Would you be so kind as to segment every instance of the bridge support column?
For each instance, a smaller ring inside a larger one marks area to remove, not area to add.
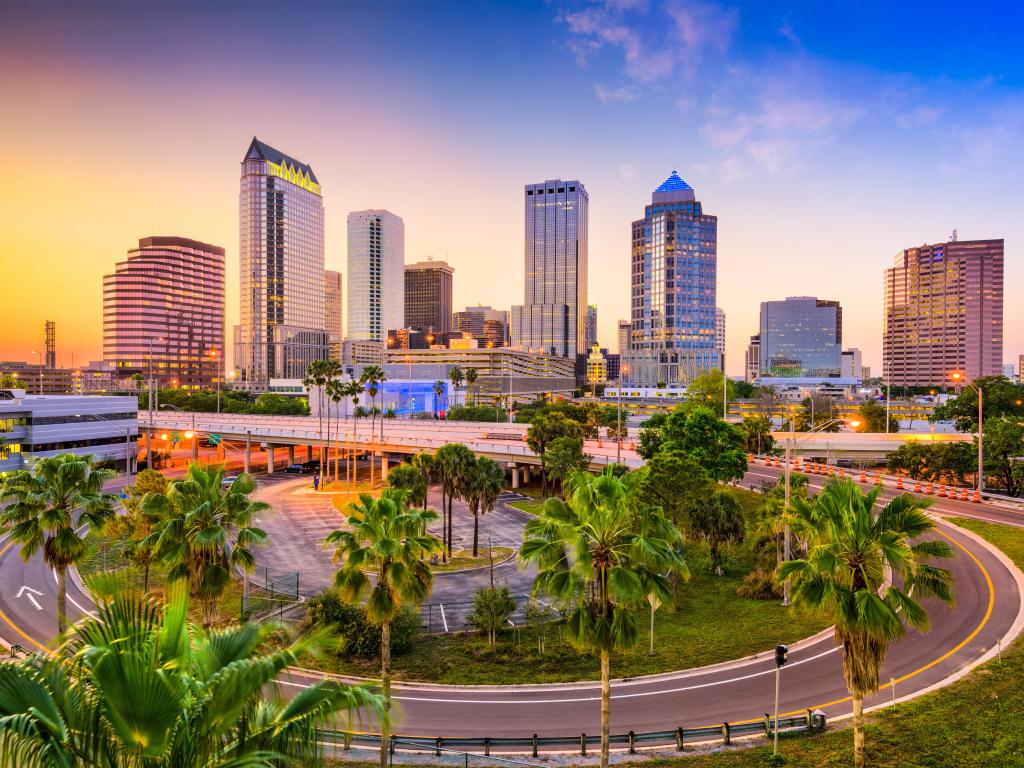
[[[274,471],[274,446],[268,444],[266,451],[267,455],[267,474],[272,474]]]
[[[251,432],[246,432],[246,438],[244,454],[244,473],[251,473]]]
[[[385,454],[381,454],[381,480],[386,482],[388,474],[388,456]]]
[[[290,444],[287,448],[288,460],[288,464],[290,465],[295,463],[295,446]]]
[[[523,470],[523,481],[526,485],[530,483],[530,465],[524,465]]]
[[[308,445],[306,446],[307,456],[307,461],[309,461],[313,460],[313,447],[312,445]]]
[[[511,466],[511,485],[512,489],[518,489],[520,486],[520,471],[517,465],[513,463],[509,466]]]

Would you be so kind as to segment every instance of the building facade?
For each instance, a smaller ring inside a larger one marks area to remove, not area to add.
[[[480,346],[501,347],[509,345],[509,312],[505,310],[496,310],[489,306],[479,305],[474,307],[466,307],[464,311],[454,313],[452,319],[452,333],[456,334],[460,332],[467,333],[478,341]]]
[[[635,384],[686,384],[702,372],[720,367],[721,359],[715,345],[716,313],[717,217],[705,214],[692,188],[675,171],[653,192],[651,204],[645,207],[645,217],[632,223],[630,343],[622,358],[624,381]]]
[[[745,372],[745,381],[752,383],[756,383],[760,377],[760,335],[753,335],[750,338],[745,354],[744,368]]]
[[[862,379],[863,374],[862,351],[856,348],[850,348],[842,352],[841,377],[848,378]]]
[[[591,348],[591,353],[587,356],[585,377],[587,385],[592,385],[605,384],[608,380],[608,366],[605,357],[597,343],[594,343]]]
[[[790,297],[780,301],[761,302],[759,339],[760,347],[760,378],[785,379],[840,378],[842,366],[842,311],[838,301],[824,300],[813,297]]]
[[[240,200],[240,324],[235,329],[235,365],[239,372],[238,387],[253,391],[266,391],[271,379],[302,378],[309,362],[329,357],[328,333],[325,326],[324,209],[320,185],[311,167],[254,138],[241,163]]]
[[[127,468],[126,461],[130,461],[133,472],[137,453],[138,427],[137,416],[138,402],[135,396],[55,396],[27,394],[24,389],[0,389],[0,474],[28,468],[30,459],[55,456],[66,453],[94,456],[98,461],[111,461],[120,465],[121,472]]]
[[[723,309],[716,307],[715,312],[715,348],[719,355],[722,362],[723,369],[724,371],[724,363],[726,344],[726,316]]]
[[[140,238],[138,247],[128,251],[127,259],[116,264],[113,272],[103,278],[104,360],[112,366],[116,380],[125,381],[139,375],[148,381],[151,372],[156,385],[192,388],[210,388],[223,378],[225,340],[225,249],[175,235]]]
[[[894,386],[942,386],[949,385],[951,372],[962,372],[968,382],[980,376],[997,375],[1002,371],[1003,342],[1004,241],[1000,239],[961,241],[955,239],[948,242],[909,248],[896,255],[894,266],[885,271],[885,309],[883,331],[883,381]]]
[[[343,277],[341,272],[330,270],[325,270],[325,296],[324,300],[325,314],[325,330],[327,331],[330,348],[330,355],[332,360],[340,360],[340,344],[343,337]]]
[[[452,304],[453,268],[445,262],[429,260],[404,265],[404,327],[415,330],[430,331],[436,334],[445,334],[451,330],[452,318]]]
[[[586,328],[586,349],[591,350],[593,345],[598,344],[598,335],[597,324],[598,320],[597,313],[597,306],[592,304],[587,305]]]
[[[617,325],[618,341],[618,350],[620,354],[622,354],[628,351],[631,332],[631,322],[624,320],[619,320]]]
[[[348,213],[347,221],[348,295],[347,338],[384,342],[388,330],[403,327],[405,320],[404,233],[404,221],[398,216],[381,208]]]
[[[588,193],[579,181],[549,180],[543,183],[526,185],[524,192],[525,212],[525,267],[524,304],[512,308],[511,336],[513,346],[521,349],[575,359],[576,355],[585,351],[588,259]]]

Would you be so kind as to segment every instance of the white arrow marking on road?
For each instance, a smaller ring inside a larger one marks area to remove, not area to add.
[[[43,593],[24,584],[19,590],[16,597],[19,598],[26,596],[31,604],[38,610],[42,610],[42,607],[34,595],[42,595]]]

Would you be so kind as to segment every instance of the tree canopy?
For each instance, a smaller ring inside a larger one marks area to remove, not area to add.
[[[985,431],[988,432],[988,419],[1010,416],[1020,419],[1024,418],[1024,385],[1013,383],[1002,375],[979,377],[972,384],[983,389],[983,417],[986,423]],[[952,420],[957,430],[963,432],[977,431],[978,395],[975,387],[964,387],[961,393],[935,409],[930,419],[934,421]]]
[[[649,460],[659,451],[686,453],[694,457],[711,478],[720,481],[726,481],[742,478],[748,468],[744,448],[744,433],[740,428],[722,421],[720,417],[710,410],[701,406],[691,407],[679,405],[670,414],[656,416],[646,422],[641,430],[638,453]]]

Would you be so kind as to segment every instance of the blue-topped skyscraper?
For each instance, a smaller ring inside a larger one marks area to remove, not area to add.
[[[324,209],[320,186],[311,167],[254,138],[241,163],[240,198],[240,323],[235,329],[235,366],[239,371],[239,385],[251,391],[266,391],[271,379],[301,379],[310,361],[329,358],[329,346],[325,315]]]
[[[525,272],[524,305],[512,306],[511,333],[513,347],[571,358],[584,351],[587,319],[588,195],[580,181],[549,180],[542,183],[525,185]]]
[[[653,386],[661,382],[671,385],[686,384],[702,372],[720,367],[722,358],[716,347],[717,217],[705,214],[691,187],[674,171],[653,193],[651,204],[645,207],[645,217],[632,223],[631,327],[628,350],[622,350],[622,379],[630,383]]]

